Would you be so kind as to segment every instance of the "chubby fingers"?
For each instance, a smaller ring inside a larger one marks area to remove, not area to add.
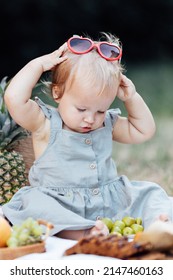
[[[63,57],[63,55],[67,49],[67,43],[65,43],[60,47],[55,52],[54,50],[54,55],[57,60],[58,60],[58,64],[59,63],[67,59],[67,56],[64,55]]]
[[[65,42],[62,46],[61,45],[57,51],[60,53],[61,56],[67,49],[67,43]]]
[[[65,42],[60,48],[54,51],[53,52],[42,56],[37,59],[41,65],[43,70],[43,72],[50,70],[52,70],[55,66],[59,64],[68,58],[65,54],[65,52],[67,49],[67,45]]]
[[[135,86],[131,80],[125,76],[126,75],[121,74],[120,87],[121,88],[125,90],[128,89],[130,90],[131,88],[131,91],[135,92],[136,91]]]
[[[124,74],[121,73],[120,76],[120,86],[124,86],[125,87],[130,85],[131,84],[131,80],[127,78]]]

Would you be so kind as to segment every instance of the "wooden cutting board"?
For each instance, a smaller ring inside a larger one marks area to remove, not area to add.
[[[45,243],[44,241],[42,242],[30,245],[22,246],[15,248],[11,248],[7,247],[3,248],[0,248],[0,260],[12,260],[25,255],[35,253],[42,253],[46,251],[45,247]]]

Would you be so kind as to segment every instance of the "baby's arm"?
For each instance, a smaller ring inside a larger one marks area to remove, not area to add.
[[[127,111],[128,115],[127,117],[119,117],[114,127],[113,132],[113,140],[124,143],[140,143],[145,141],[151,138],[155,132],[155,123],[152,115],[149,109],[144,101],[141,96],[137,93],[134,85],[131,80],[130,80],[124,75],[122,75],[120,85],[118,90],[117,97],[123,101]]]
[[[61,57],[66,47],[66,43],[57,50],[51,53],[37,58],[32,60],[17,73],[11,81],[5,92],[5,102],[10,113],[13,118],[18,124],[27,129],[33,132],[40,128],[45,123],[45,118],[37,103],[30,99],[33,89],[43,72],[50,70],[56,65],[68,58],[66,57]]]

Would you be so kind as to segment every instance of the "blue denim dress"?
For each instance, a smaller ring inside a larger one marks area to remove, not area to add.
[[[103,217],[109,217],[114,220],[120,219],[124,216],[129,215],[136,217],[140,216],[143,220],[145,229],[161,214],[166,212],[172,220],[172,206],[169,198],[163,189],[158,185],[154,183],[145,181],[131,181],[124,175],[118,176],[115,163],[112,158],[112,130],[118,115],[120,113],[119,109],[111,109],[107,111],[103,127],[88,133],[80,133],[69,131],[63,129],[63,123],[57,109],[47,107],[43,102],[38,99],[37,101],[44,113],[51,123],[51,133],[48,145],[44,152],[34,163],[30,170],[29,176],[30,186],[23,187],[15,194],[11,200],[2,207],[4,215],[10,220],[12,224],[18,224],[30,216],[36,219],[44,219],[54,224],[54,228],[51,233],[52,235],[64,230],[74,230],[85,229],[93,227],[97,219]]]

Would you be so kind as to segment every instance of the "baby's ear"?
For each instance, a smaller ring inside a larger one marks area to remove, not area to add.
[[[60,90],[59,86],[55,85],[54,87],[53,85],[52,91],[52,95],[55,101],[58,102],[59,102],[59,101],[61,97],[60,98],[61,93],[60,95]]]

